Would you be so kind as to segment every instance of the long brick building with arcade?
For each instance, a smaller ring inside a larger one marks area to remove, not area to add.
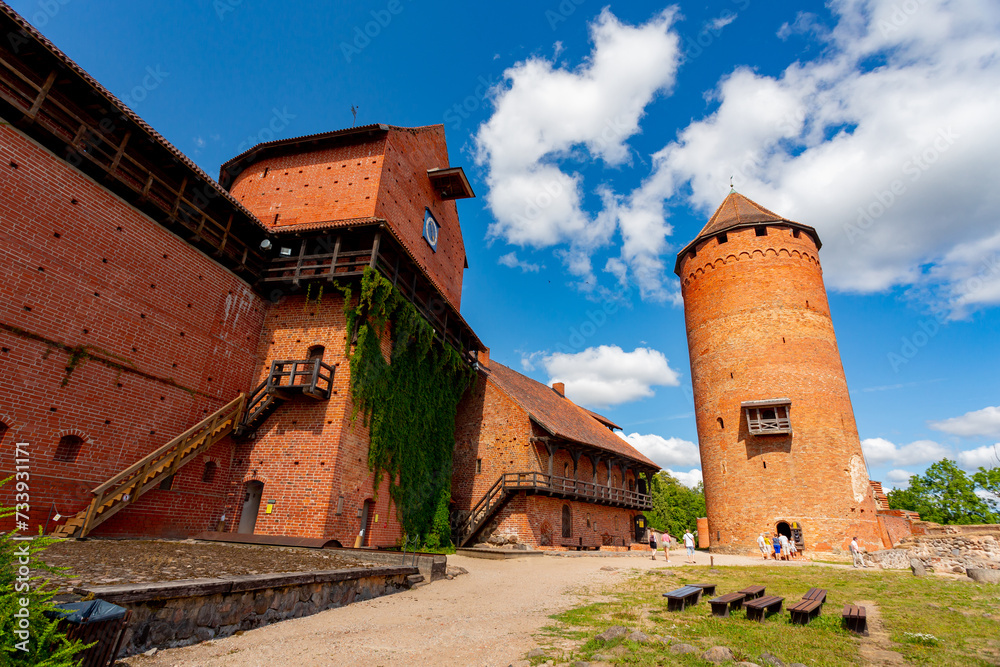
[[[0,478],[13,471],[14,442],[28,443],[32,484],[31,523],[62,537],[227,535],[303,539],[328,545],[394,547],[405,537],[387,486],[369,467],[369,431],[353,406],[343,285],[357,285],[366,271],[377,273],[433,327],[437,345],[451,346],[479,377],[460,404],[456,419],[451,511],[454,541],[465,546],[499,536],[540,548],[631,548],[644,538],[650,477],[659,467],[613,433],[617,425],[570,402],[559,387],[546,387],[498,364],[461,314],[462,280],[467,261],[456,201],[475,196],[461,167],[450,165],[443,126],[405,128],[376,124],[261,144],[225,163],[216,182],[11,10],[0,2],[0,94],[0,251],[6,269],[0,278]]]

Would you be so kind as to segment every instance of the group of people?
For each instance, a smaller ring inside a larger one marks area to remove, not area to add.
[[[789,539],[786,535],[776,533],[770,538],[766,537],[766,532],[761,532],[757,540],[758,546],[762,554],[763,559],[766,560],[770,557],[774,559],[787,560],[797,558],[799,552],[795,541]]]
[[[687,530],[683,535],[683,539],[687,553],[688,563],[695,563],[694,558],[695,538],[691,531]],[[672,537],[667,533],[662,533],[660,536],[660,542],[665,553],[665,558],[669,563],[670,549]],[[649,545],[652,550],[652,559],[655,560],[658,546],[658,536],[655,531],[649,530]]]

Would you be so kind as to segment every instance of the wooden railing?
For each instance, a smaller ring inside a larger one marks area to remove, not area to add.
[[[84,537],[92,530],[151,489],[234,430],[240,422],[246,403],[246,394],[241,394],[237,398],[188,430],[92,490],[93,498],[88,508],[70,519],[54,531],[54,535],[62,537]]]
[[[457,527],[457,541],[460,546],[465,544],[506,501],[509,497],[520,491],[543,494],[645,511],[652,508],[651,495],[625,489],[617,488],[570,478],[560,477],[532,471],[508,473],[501,476],[480,499],[472,509],[469,514]]]
[[[318,400],[326,400],[331,396],[335,371],[334,367],[323,362],[319,358],[305,360],[276,360],[272,361],[268,377],[253,390],[247,402],[246,414],[238,429],[239,435],[256,427],[255,422],[278,402],[288,398],[290,393],[298,392]]]

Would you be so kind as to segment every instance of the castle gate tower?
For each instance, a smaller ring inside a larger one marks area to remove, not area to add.
[[[759,533],[794,535],[802,549],[813,551],[845,550],[854,535],[866,549],[882,549],[874,503],[828,305],[818,254],[821,242],[815,229],[783,218],[732,191],[696,238],[678,253],[675,272],[681,279],[711,546],[722,553],[755,550]]]

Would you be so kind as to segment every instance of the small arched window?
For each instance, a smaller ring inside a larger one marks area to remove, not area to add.
[[[202,482],[207,483],[212,483],[214,480],[218,465],[213,461],[207,461],[204,468],[202,478]]]
[[[720,429],[724,430],[724,421],[722,417],[718,417],[717,420]]]
[[[564,478],[568,478],[569,476],[569,465],[568,463],[564,463]]]
[[[74,462],[77,458],[84,441],[79,435],[66,435],[61,438],[59,442],[54,456],[54,460],[60,462]]]
[[[307,355],[310,360],[317,360],[321,361],[324,355],[325,349],[324,345],[315,345],[308,348]]]
[[[570,509],[568,505],[564,504],[562,508],[562,514],[561,518],[562,528],[562,538],[572,538],[572,522]]]

